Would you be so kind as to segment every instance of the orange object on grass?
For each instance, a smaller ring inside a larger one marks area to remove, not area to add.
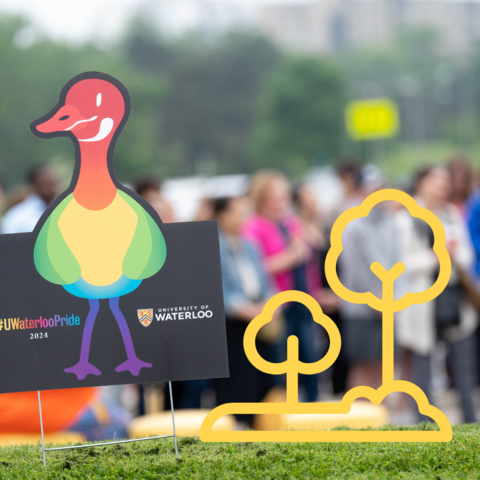
[[[96,388],[91,387],[87,388],[41,391],[42,416],[45,434],[66,429],[82,414],[96,396]],[[0,433],[36,433],[40,431],[40,425],[38,403],[38,395],[36,391],[4,394],[0,394]]]

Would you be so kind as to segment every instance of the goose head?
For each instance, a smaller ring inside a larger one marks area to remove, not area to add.
[[[109,142],[125,116],[128,116],[124,95],[117,86],[105,78],[110,78],[106,75],[96,74],[103,78],[82,78],[82,74],[69,82],[62,91],[59,102],[54,109],[45,116],[32,123],[31,132],[40,137],[68,136],[73,135],[80,143]]]

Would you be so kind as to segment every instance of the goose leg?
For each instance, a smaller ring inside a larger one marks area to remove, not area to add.
[[[90,307],[90,311],[86,320],[83,332],[80,359],[78,363],[72,367],[63,370],[68,373],[72,373],[76,374],[78,379],[83,380],[88,374],[99,375],[102,373],[88,361],[93,328],[99,309],[99,299],[89,299]]]
[[[110,308],[118,324],[124,343],[128,360],[116,367],[115,372],[121,372],[127,370],[131,372],[135,376],[139,375],[141,368],[151,368],[152,364],[140,360],[136,355],[129,328],[124,316],[119,307],[119,297],[109,299]]]

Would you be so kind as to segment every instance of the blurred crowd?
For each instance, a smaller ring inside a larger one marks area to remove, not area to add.
[[[246,358],[243,348],[243,336],[248,325],[275,293],[292,289],[308,293],[319,302],[323,310],[339,327],[342,338],[341,355],[329,370],[316,375],[299,375],[299,401],[312,402],[341,397],[349,388],[362,385],[378,388],[382,381],[382,315],[368,306],[348,303],[338,298],[329,287],[324,267],[332,226],[341,213],[361,203],[369,194],[389,186],[389,181],[377,166],[346,157],[338,162],[336,171],[343,187],[343,200],[330,212],[323,211],[317,200],[318,194],[308,182],[292,184],[280,171],[266,170],[252,174],[247,191],[234,192],[228,197],[204,198],[193,220],[218,220],[230,374],[230,378],[174,382],[174,404],[176,408],[209,408],[228,402],[259,402],[266,398],[281,400],[286,389],[283,375],[267,375],[255,369]],[[463,421],[476,422],[474,394],[479,382],[478,318],[480,303],[480,189],[475,183],[471,165],[466,158],[458,157],[445,164],[434,164],[420,169],[405,190],[415,198],[418,204],[434,213],[444,226],[448,251],[452,261],[452,273],[447,288],[432,302],[411,306],[395,315],[395,378],[409,380],[421,387],[434,405],[439,394],[451,388],[457,389]],[[382,202],[366,217],[355,219],[344,230],[342,240],[344,249],[337,264],[339,278],[345,287],[358,292],[371,292],[381,298],[381,283],[369,267],[376,261],[388,270],[400,261],[405,264],[405,271],[395,284],[395,296],[427,290],[438,279],[439,261],[433,250],[434,236],[428,224],[411,216],[405,208],[393,202]],[[45,432],[67,429],[83,432],[90,440],[125,436],[131,417],[171,406],[163,384],[119,387],[76,389],[73,398],[69,389],[42,393]],[[326,354],[330,342],[324,329],[313,321],[310,311],[301,304],[293,302],[277,310],[271,322],[260,330],[257,340],[257,350],[267,361],[280,362],[286,359],[287,337],[298,336],[300,361],[314,363]],[[28,188],[10,194],[0,226],[1,233],[31,232],[40,217],[59,192],[56,172],[48,166],[38,166],[28,174]],[[0,432],[37,431],[38,423],[35,392],[0,395]],[[175,222],[175,211],[163,195],[160,182],[150,178],[131,183],[133,188],[154,207],[164,222]],[[401,397],[389,404],[392,419],[398,424],[412,424],[425,419],[410,399]],[[256,420],[252,415],[238,415],[240,428],[251,428]]]

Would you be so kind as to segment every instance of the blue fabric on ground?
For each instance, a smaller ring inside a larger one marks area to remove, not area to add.
[[[122,439],[127,437],[127,428],[131,419],[129,415],[121,406],[106,398],[102,398],[97,406],[89,406],[74,423],[68,426],[68,430],[78,432],[84,435],[88,441],[110,440],[117,439]],[[102,408],[103,412],[107,414],[105,418],[100,418],[97,412],[99,408]]]

